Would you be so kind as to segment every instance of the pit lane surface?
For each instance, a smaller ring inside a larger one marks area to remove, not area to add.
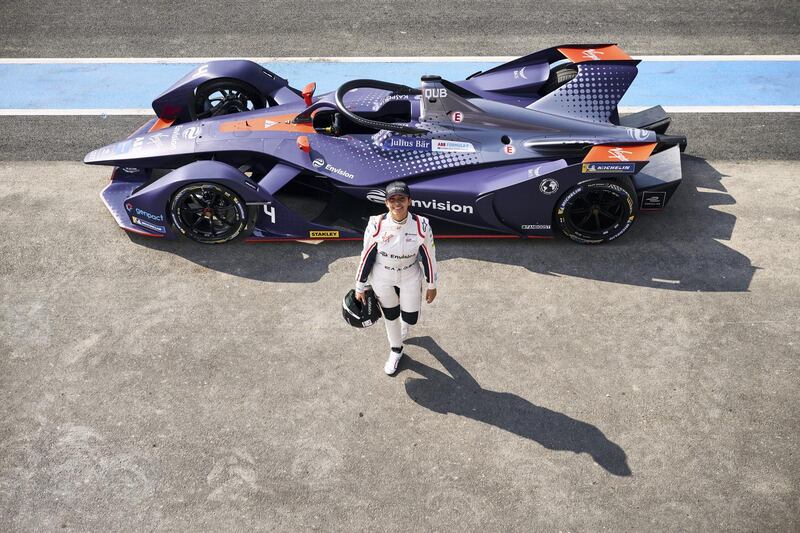
[[[425,311],[396,379],[383,376],[383,326],[356,333],[339,319],[339,300],[351,283],[359,247],[353,243],[203,246],[130,237],[116,227],[97,195],[109,170],[78,163],[87,150],[121,137],[142,117],[3,117],[0,145],[0,400],[0,530],[475,530],[796,530],[798,526],[798,321],[800,310],[797,239],[800,217],[795,139],[800,131],[797,115],[677,115],[673,129],[689,136],[683,183],[666,212],[641,217],[626,237],[605,247],[581,247],[568,242],[440,241],[436,247],[443,275],[439,299]],[[740,12],[735,24],[721,24],[716,52],[745,53],[725,48],[739,22],[759,17]],[[568,31],[545,42],[525,41],[526,50],[566,40]],[[634,54],[657,50],[625,46]],[[124,40],[140,56],[151,55]]]

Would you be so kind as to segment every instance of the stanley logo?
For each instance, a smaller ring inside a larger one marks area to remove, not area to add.
[[[310,231],[309,234],[310,238],[339,238],[339,231],[332,230],[330,231]]]

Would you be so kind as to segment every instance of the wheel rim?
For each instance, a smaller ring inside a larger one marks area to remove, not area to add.
[[[254,101],[246,92],[243,88],[234,86],[228,87],[221,87],[204,96],[202,102],[198,102],[197,109],[198,109],[197,118],[199,119],[223,115],[240,112],[250,111],[256,109],[256,105]]]
[[[625,221],[628,215],[625,199],[611,191],[605,190],[589,190],[574,198],[572,205],[567,214],[567,221],[572,228],[584,234],[596,236],[602,236]]]
[[[239,232],[241,224],[241,219],[238,207],[232,198],[215,189],[209,188],[198,188],[190,191],[181,198],[176,208],[177,219],[179,223],[190,237],[200,241],[217,241],[224,240]]]

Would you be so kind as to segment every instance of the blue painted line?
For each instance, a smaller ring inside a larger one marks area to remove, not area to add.
[[[187,64],[104,64],[0,64],[0,79],[5,89],[0,109],[115,109],[148,108],[155,97],[195,67]],[[639,75],[621,102],[621,106],[707,106],[800,105],[800,61],[644,61],[639,66]],[[366,77],[417,86],[422,74],[438,74],[446,79],[459,80],[479,70],[487,70],[497,64],[486,62],[445,62],[421,61],[397,63],[356,62],[352,63],[317,62],[263,64],[267,68],[288,79],[293,86],[300,87],[311,81],[317,82],[317,94],[333,90],[347,80]]]

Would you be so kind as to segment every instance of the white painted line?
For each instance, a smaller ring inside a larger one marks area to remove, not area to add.
[[[796,113],[800,112],[800,105],[751,105],[747,106],[662,106],[667,113]],[[623,113],[631,113],[641,111],[649,108],[651,106],[644,106],[630,107],[620,106],[619,111]]]
[[[652,278],[650,279],[654,282],[658,282],[670,284],[680,284],[680,280],[672,280],[656,278]]]
[[[154,116],[154,110],[147,108],[109,109],[98,108],[94,109],[58,109],[10,108],[4,109],[0,108],[0,116],[126,116]],[[800,113],[800,105],[785,105],[759,106],[662,106],[666,112],[671,113]],[[623,107],[618,108],[621,113],[633,113],[647,109],[651,106]]]
[[[124,58],[105,57],[85,58],[0,58],[0,64],[164,64],[198,64],[216,60],[247,59],[261,63],[294,63],[317,62],[344,63],[364,62],[373,63],[442,62],[489,62],[504,63],[522,56],[387,56],[365,57],[312,57],[268,57],[246,58],[241,57],[147,58],[128,57]],[[632,58],[648,61],[800,61],[800,55],[643,55]]]
[[[0,116],[95,116],[130,115],[134,116],[151,115],[155,115],[154,111],[148,108],[130,109],[49,109],[43,108],[19,109],[4,109],[0,108]]]

